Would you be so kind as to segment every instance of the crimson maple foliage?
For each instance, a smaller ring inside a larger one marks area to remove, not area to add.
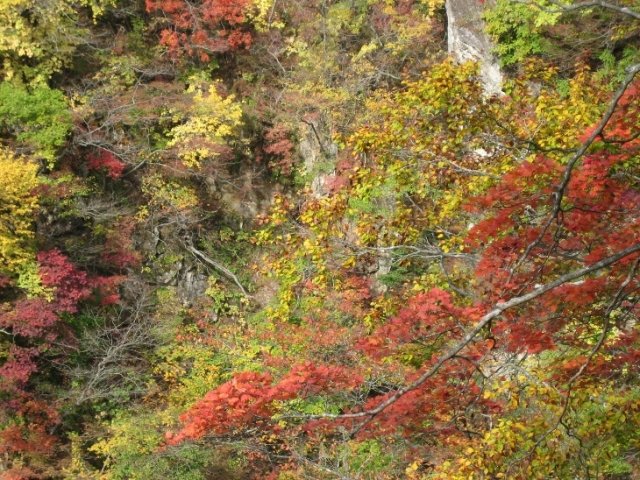
[[[406,307],[370,334],[356,338],[352,346],[366,356],[372,371],[394,372],[396,380],[385,388],[366,386],[361,368],[319,368],[310,363],[295,367],[278,381],[269,374],[243,373],[212,392],[184,415],[185,429],[170,437],[171,443],[198,438],[210,432],[218,434],[254,428],[274,430],[287,437],[276,415],[277,407],[294,398],[329,393],[357,399],[338,414],[302,415],[302,429],[330,432],[343,427],[361,439],[398,432],[413,438],[464,438],[470,423],[457,421],[470,408],[484,416],[502,410],[502,403],[482,396],[482,362],[500,354],[536,355],[561,348],[556,358],[557,373],[550,381],[570,385],[565,401],[570,402],[571,385],[581,377],[580,387],[601,382],[603,374],[619,376],[639,369],[640,337],[627,323],[640,311],[634,294],[640,287],[640,197],[632,171],[637,165],[639,141],[632,133],[640,122],[640,95],[633,85],[612,102],[609,113],[602,122],[584,135],[582,149],[561,161],[541,155],[518,165],[485,193],[468,202],[466,209],[483,217],[468,233],[462,251],[475,257],[476,290],[467,298],[437,288],[411,297]],[[301,423],[291,422],[288,427],[297,432]],[[355,393],[369,391],[364,400]],[[313,367],[313,374],[298,375]]]
[[[91,277],[71,263],[60,251],[56,249],[37,253],[38,269],[42,284],[49,293],[49,298],[42,297],[21,299],[11,304],[5,304],[4,309],[0,314],[0,329],[5,333],[10,332],[13,340],[8,349],[8,354],[0,368],[0,392],[4,392],[0,404],[0,409],[5,421],[14,418],[21,419],[16,423],[9,422],[7,427],[0,431],[0,452],[8,454],[49,454],[57,438],[47,432],[60,421],[58,414],[53,406],[36,398],[29,387],[29,379],[40,370],[38,362],[52,348],[55,341],[61,338],[70,343],[74,342],[73,332],[65,323],[66,316],[77,313],[81,302],[90,299],[96,289],[104,289],[109,302],[118,299],[113,292],[114,283],[110,279]],[[33,472],[12,469],[9,473],[17,478],[32,478]]]
[[[121,176],[127,165],[117,159],[113,153],[103,149],[101,149],[96,153],[89,155],[88,160],[88,170],[106,170],[108,176],[116,181]]]
[[[6,380],[0,388],[16,392],[27,382],[31,374],[37,371],[36,358],[60,335],[61,315],[65,313],[76,313],[79,301],[88,299],[97,283],[69,262],[66,257],[56,250],[40,252],[37,256],[43,286],[53,290],[52,299],[41,298],[22,299],[5,309],[0,316],[0,328],[11,331],[14,336],[36,340],[36,344],[28,347],[16,344],[10,345],[10,355],[0,369],[0,375]]]
[[[362,379],[339,367],[316,365],[310,362],[296,366],[275,384],[271,375],[245,372],[235,375],[233,379],[210,392],[181,418],[186,422],[185,428],[176,434],[168,433],[167,438],[170,444],[175,444],[186,439],[193,439],[201,437],[209,432],[224,433],[253,426],[260,428],[280,428],[271,424],[270,419],[276,412],[278,402],[301,398],[307,398],[357,385]]]
[[[197,58],[204,62],[208,62],[213,54],[245,48],[249,48],[252,42],[252,36],[246,24],[247,20],[247,10],[251,4],[251,0],[207,0],[199,5],[194,5],[189,2],[180,0],[158,1],[146,0],[146,7],[149,12],[161,12],[167,14],[172,26],[161,31],[161,44],[165,45],[173,55],[178,56],[184,53]]]
[[[290,138],[292,134],[289,129],[282,127],[275,127],[268,130],[264,137],[266,142],[263,149],[265,153],[272,157],[269,163],[271,168],[279,168],[284,175],[290,175],[296,162],[295,153],[295,146]]]

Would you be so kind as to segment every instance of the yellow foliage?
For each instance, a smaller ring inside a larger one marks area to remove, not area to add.
[[[193,105],[188,113],[188,117],[185,122],[173,128],[170,133],[172,140],[167,144],[171,147],[177,147],[180,156],[186,165],[193,168],[200,168],[200,161],[219,155],[218,148],[226,144],[226,139],[232,136],[237,129],[242,125],[242,112],[241,105],[235,101],[234,95],[230,95],[223,99],[218,92],[216,83],[208,84],[196,81],[188,88],[187,93],[193,94]]]
[[[85,461],[83,457],[84,452],[82,446],[82,438],[76,433],[70,433],[69,437],[71,444],[71,448],[69,465],[62,469],[62,474],[65,480],[97,480],[101,475]]]
[[[427,7],[429,16],[430,15],[434,15],[435,11],[444,7],[445,1],[443,0],[421,0],[420,3]]]
[[[215,363],[216,357],[216,351],[206,344],[186,341],[171,345],[159,351],[162,361],[154,369],[154,374],[161,376],[164,382],[170,387],[169,396],[170,402],[177,406],[187,406],[196,401],[221,383],[221,368]]]
[[[37,197],[32,193],[38,182],[36,175],[38,166],[22,159],[16,159],[8,152],[0,150],[0,175],[2,179],[0,186],[0,202],[2,206],[0,210],[0,272],[9,275],[16,275],[19,268],[26,262],[35,260],[32,242],[34,237],[33,224],[33,217],[38,207]]]
[[[38,271],[38,266],[34,259],[24,262],[16,268],[17,277],[15,281],[16,286],[24,290],[29,298],[42,297],[49,301],[53,300],[54,287],[44,287]]]
[[[184,186],[174,181],[168,181],[157,174],[153,174],[143,180],[142,191],[150,197],[149,206],[164,210],[184,211],[192,208],[198,205],[198,199],[193,189],[187,186]],[[144,207],[140,214],[148,214],[148,208]]]
[[[580,67],[574,77],[568,81],[566,92],[559,92],[552,83],[557,79],[557,72],[551,68],[546,72],[547,80],[551,84],[542,88],[538,97],[532,100],[535,115],[528,117],[522,124],[521,136],[528,135],[536,139],[539,146],[549,149],[564,149],[568,150],[579,146],[581,137],[588,127],[596,123],[600,117],[603,103],[599,97],[603,94],[601,87],[587,67]],[[546,155],[559,160],[570,155],[556,153],[552,151]],[[539,72],[539,66],[532,62],[528,69],[535,69],[535,73]]]
[[[284,23],[277,21],[273,22],[271,16],[274,8],[275,0],[254,0],[253,2],[254,12],[249,12],[247,16],[257,31],[262,32],[266,31],[270,28],[284,28]]]
[[[34,84],[45,84],[52,74],[59,71],[70,62],[75,48],[81,37],[81,32],[76,23],[78,7],[76,2],[57,0],[0,0],[0,54],[3,59],[2,69],[6,80],[12,80],[19,84],[25,81]],[[91,8],[94,17],[99,15],[110,2],[84,0],[82,4]]]
[[[175,411],[167,410],[156,413],[136,415],[131,412],[120,414],[106,425],[108,433],[107,437],[92,445],[89,451],[107,458],[105,462],[106,472],[101,479],[122,478],[111,474],[109,467],[117,463],[120,458],[147,455],[155,451],[160,445],[163,438],[162,432],[173,426]],[[129,478],[142,480],[141,476],[133,474]]]
[[[436,468],[436,474],[428,478],[453,480],[475,478],[482,473],[491,477],[518,480],[523,479],[576,478],[576,471],[569,460],[583,454],[585,450],[597,451],[598,455],[584,456],[587,467],[594,471],[605,471],[620,458],[622,452],[621,439],[634,437],[637,428],[640,403],[637,390],[629,390],[621,395],[616,392],[618,387],[613,384],[601,386],[591,385],[572,391],[569,408],[565,409],[566,393],[559,391],[543,382],[547,366],[543,360],[540,366],[531,370],[531,376],[520,375],[487,384],[484,399],[500,400],[504,403],[505,411],[482,435],[462,444],[454,460],[444,462]],[[504,465],[509,465],[509,472],[504,471]]]

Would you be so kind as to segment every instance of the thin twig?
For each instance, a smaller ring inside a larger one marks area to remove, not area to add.
[[[551,214],[536,239],[528,245],[521,257],[511,270],[509,280],[510,282],[516,271],[524,262],[534,248],[539,245],[551,225],[561,211],[564,194],[571,178],[572,172],[575,166],[599,135],[600,136],[613,115],[620,100],[635,77],[640,70],[640,63],[632,66],[627,69],[627,75],[616,92],[604,116],[596,128],[569,161],[565,169],[562,181],[556,188],[554,205]]]

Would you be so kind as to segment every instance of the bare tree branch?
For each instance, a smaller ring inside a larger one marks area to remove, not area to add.
[[[226,267],[218,262],[217,262],[206,255],[201,251],[197,249],[192,245],[190,245],[186,248],[202,261],[211,266],[222,273],[234,282],[238,287],[241,291],[244,296],[249,299],[254,299],[248,293],[239,280],[237,276]]]
[[[591,265],[566,274],[528,293],[504,302],[497,303],[492,310],[485,314],[464,337],[445,354],[439,358],[431,368],[416,380],[409,385],[400,389],[393,395],[376,407],[362,412],[347,414],[324,414],[304,416],[304,418],[313,419],[327,418],[344,419],[369,417],[371,419],[391,405],[404,395],[418,388],[430,378],[434,376],[445,363],[458,355],[483,329],[487,324],[507,310],[526,303],[564,284],[607,267],[630,255],[640,251],[640,244],[636,244]]]
[[[534,248],[539,244],[558,215],[561,211],[563,198],[571,177],[574,168],[579,160],[581,159],[599,135],[600,137],[604,129],[612,117],[619,102],[629,86],[640,71],[640,63],[628,67],[625,78],[612,99],[606,112],[598,125],[587,139],[569,161],[565,169],[561,183],[556,188],[554,204],[552,211],[548,219],[537,238],[530,244],[527,247],[518,261],[511,270],[511,277],[513,277],[514,273],[524,262]]]
[[[533,6],[546,13],[563,13],[597,7],[615,11],[634,18],[636,19],[640,19],[640,13],[633,11],[627,7],[623,7],[604,1],[590,1],[575,3],[571,5],[566,5],[557,0],[547,0],[558,8],[554,9],[547,8],[534,1],[524,0],[510,0],[514,3],[519,3]]]

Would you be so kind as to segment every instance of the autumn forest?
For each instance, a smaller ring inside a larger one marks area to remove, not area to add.
[[[640,0],[0,0],[0,480],[204,480],[208,479],[343,480],[640,480]]]

